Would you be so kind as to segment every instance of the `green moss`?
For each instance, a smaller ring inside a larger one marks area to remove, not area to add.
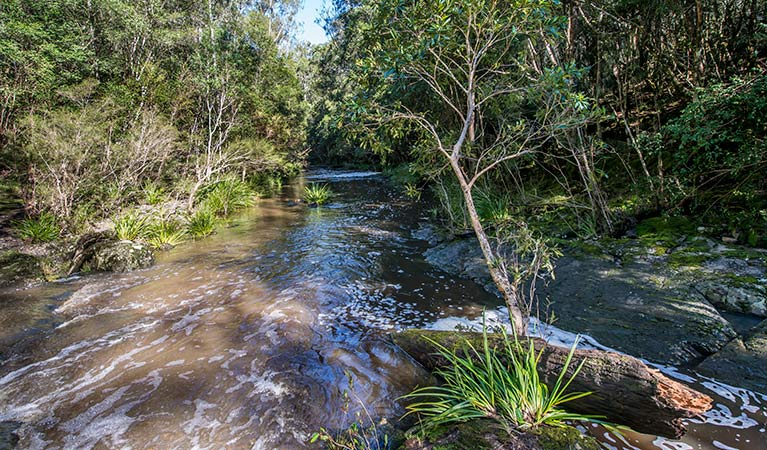
[[[570,427],[541,427],[533,433],[538,437],[538,442],[543,450],[598,450],[600,447],[599,443],[592,437],[582,435],[577,429]]]
[[[592,242],[583,241],[579,240],[575,240],[571,241],[565,241],[571,253],[577,256],[593,256],[600,257],[607,256],[603,248],[596,244]]]
[[[680,252],[670,254],[668,260],[669,266],[676,268],[681,267],[699,267],[712,258],[712,255],[704,254],[699,254]]]
[[[405,446],[401,448],[430,448],[434,450],[488,450],[498,448],[540,448],[544,450],[596,450],[600,448],[598,442],[592,437],[583,435],[576,429],[572,427],[541,427],[526,433],[509,433],[493,421],[486,419],[478,419],[451,426],[438,427],[410,441],[416,445]]]
[[[652,242],[662,247],[676,247],[679,243],[683,236],[689,235],[695,233],[695,226],[687,219],[683,217],[656,217],[641,221],[637,227],[637,234],[642,242]]]
[[[728,279],[729,284],[733,286],[740,287],[752,285],[759,284],[759,280],[755,277],[749,276],[741,276],[731,273],[727,273],[722,275]]]
[[[501,429],[497,422],[487,419],[478,419],[454,425],[437,427],[427,431],[413,440],[429,444],[433,450],[482,450],[495,448],[494,443],[505,441],[512,438],[507,431]]]
[[[767,262],[767,254],[755,250],[744,248],[738,248],[736,249],[730,249],[723,252],[721,256],[732,258],[743,259],[759,259]]]

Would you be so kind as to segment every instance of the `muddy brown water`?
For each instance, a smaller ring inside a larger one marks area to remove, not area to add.
[[[359,414],[395,418],[404,412],[397,398],[425,379],[425,374],[385,339],[386,332],[400,328],[430,326],[451,317],[475,319],[485,309],[494,309],[499,301],[470,281],[456,279],[428,265],[421,256],[428,244],[411,237],[419,222],[428,219],[423,205],[406,201],[380,177],[330,172],[314,174],[308,178],[331,183],[337,195],[329,206],[311,209],[293,204],[303,182],[287,187],[281,198],[265,200],[208,239],[188,243],[161,255],[153,268],[126,274],[95,274],[25,289],[0,292],[0,412],[2,447],[17,442],[17,448],[203,448],[302,449],[314,430],[347,426]],[[680,442],[641,435],[627,435],[624,442],[602,437],[607,448],[676,449],[767,449],[765,430],[767,397],[667,369],[715,397],[718,406],[708,417],[690,424],[691,433]]]

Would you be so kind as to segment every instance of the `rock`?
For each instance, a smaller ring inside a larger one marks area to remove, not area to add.
[[[690,287],[689,275],[661,269],[668,256],[661,257],[623,258],[623,264],[618,266],[595,246],[595,251],[578,252],[576,257],[569,249],[556,263],[555,278],[548,286],[539,286],[539,299],[552,301],[548,313],[556,316],[556,326],[568,331],[588,334],[604,345],[638,357],[665,364],[690,365],[718,351],[737,335],[734,329],[704,297]],[[495,290],[478,246],[472,238],[440,244],[425,253],[426,260],[447,272],[474,280],[491,292]],[[620,245],[636,246],[632,241]],[[547,313],[542,305],[544,320]]]
[[[600,448],[598,443],[593,437],[582,435],[577,429],[570,427],[555,428],[551,427],[541,427],[534,431],[526,433],[510,433],[505,430],[496,422],[486,419],[476,419],[467,422],[451,425],[442,426],[428,432],[422,437],[409,439],[402,445],[401,450],[511,450],[596,450]]]
[[[703,361],[695,370],[702,374],[736,386],[767,394],[767,319],[751,331],[750,335],[743,339],[737,338],[728,343],[721,351]]]
[[[0,287],[4,287],[25,281],[38,280],[45,280],[45,274],[40,257],[23,253],[16,251],[8,251],[0,255]]]
[[[82,265],[83,271],[96,271],[125,272],[150,267],[154,262],[154,255],[151,249],[146,245],[131,241],[124,240],[122,241],[102,241],[94,244],[90,251],[90,256],[85,259]]]
[[[732,312],[751,314],[761,317],[767,317],[767,291],[764,287],[759,285],[756,279],[751,280],[735,277],[724,277],[717,280],[711,280],[702,282],[695,285],[695,288],[710,302],[720,310]]]

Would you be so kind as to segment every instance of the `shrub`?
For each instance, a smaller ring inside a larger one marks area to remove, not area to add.
[[[43,213],[35,218],[28,217],[15,223],[14,226],[18,235],[21,239],[28,240],[37,243],[51,242],[59,237],[61,233],[61,229],[55,216],[49,213]]]
[[[332,192],[328,185],[311,184],[304,187],[304,199],[307,203],[315,205],[322,205],[326,203],[332,196]]]
[[[186,236],[186,231],[177,221],[171,220],[165,220],[154,223],[148,227],[147,240],[150,245],[156,248],[165,249],[173,247],[183,242]]]
[[[195,238],[199,238],[207,236],[214,232],[217,222],[216,216],[212,211],[203,208],[198,210],[188,218],[187,230],[190,235]]]
[[[151,110],[144,111],[136,118],[119,106],[110,97],[86,104],[76,111],[65,108],[51,110],[28,116],[24,122],[25,135],[24,156],[29,166],[32,183],[26,193],[28,203],[38,210],[46,210],[64,219],[70,218],[76,206],[87,202],[107,210],[125,203],[131,188],[141,186],[146,179],[159,173],[174,153],[178,133],[162,116]]]
[[[247,183],[235,178],[225,178],[210,187],[204,191],[205,198],[203,208],[221,216],[227,216],[236,211],[254,205],[256,194]]]
[[[513,215],[510,206],[510,198],[503,196],[494,195],[484,190],[479,190],[477,194],[476,208],[481,221],[488,224],[497,224],[507,222],[513,219]]]
[[[490,348],[485,327],[483,348],[477,350],[467,340],[462,351],[451,351],[435,342],[440,354],[450,363],[450,367],[436,372],[445,380],[444,386],[419,388],[402,398],[414,401],[407,407],[409,415],[415,413],[423,417],[422,428],[427,430],[441,425],[481,418],[496,420],[509,431],[531,429],[541,425],[562,426],[565,421],[599,421],[593,416],[586,416],[565,412],[560,405],[585,396],[591,393],[566,393],[567,388],[582,367],[583,361],[567,379],[565,374],[572,360],[576,345],[571,348],[563,368],[551,390],[540,380],[537,368],[543,351],[536,351],[532,341],[520,342],[516,336],[511,338],[503,331],[504,344],[500,349]]]
[[[114,229],[116,237],[121,240],[136,240],[147,234],[147,218],[131,212],[123,215],[114,220]]]

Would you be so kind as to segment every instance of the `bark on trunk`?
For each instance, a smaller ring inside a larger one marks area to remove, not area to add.
[[[492,279],[502,295],[509,312],[509,318],[517,335],[523,336],[527,334],[527,312],[525,306],[520,304],[519,294],[515,287],[510,283],[505,273],[498,266],[501,262],[494,252],[480,219],[473,200],[472,190],[467,181],[457,159],[451,159],[451,165],[461,188],[471,224],[481,248]]]
[[[639,432],[673,438],[681,437],[686,431],[686,426],[681,419],[699,416],[713,407],[711,398],[667,377],[633,357],[611,352],[591,350],[577,350],[568,370],[568,377],[585,358],[586,362],[569,387],[568,392],[592,392],[592,394],[566,404],[567,409],[578,413],[604,416],[608,421],[628,426]],[[394,342],[424,367],[431,370],[447,366],[447,361],[438,355],[436,346],[429,341],[437,342],[450,349],[460,349],[465,338],[477,349],[482,348],[482,334],[427,330],[408,330],[393,335]],[[533,339],[537,350],[543,349],[539,370],[542,380],[551,388],[564,366],[569,349],[547,345],[540,339]],[[502,346],[502,336],[495,334],[489,336],[491,346]]]

